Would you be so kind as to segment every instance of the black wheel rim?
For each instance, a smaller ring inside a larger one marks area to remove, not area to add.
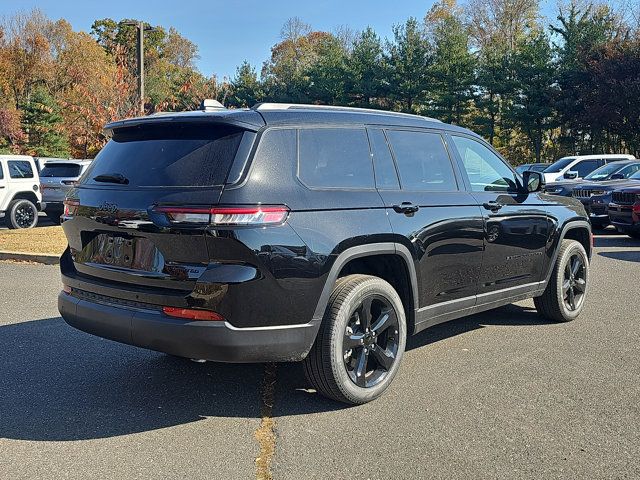
[[[566,308],[570,311],[576,311],[581,307],[586,290],[586,266],[583,257],[578,254],[573,254],[569,259],[565,266],[563,277],[562,291],[563,299]]]
[[[385,379],[395,362],[397,357],[399,344],[399,325],[396,312],[388,300],[378,295],[371,295],[364,298],[352,313],[345,329],[343,341],[343,351],[344,365],[349,376],[353,383],[362,388],[369,388],[375,386]]]
[[[28,228],[33,225],[36,213],[31,205],[23,204],[18,206],[18,207],[15,211],[14,217],[17,225],[21,228]]]

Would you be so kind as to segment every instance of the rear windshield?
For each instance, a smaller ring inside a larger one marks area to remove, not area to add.
[[[544,170],[544,173],[558,173],[571,163],[577,157],[565,157],[558,160]]]
[[[40,177],[78,177],[81,172],[81,166],[74,164],[46,164],[43,168],[40,173]]]
[[[233,127],[184,125],[136,127],[116,130],[112,138],[96,157],[81,179],[82,184],[110,185],[109,181],[105,182],[95,181],[96,177],[109,178],[114,176],[125,179],[128,186],[207,186],[224,184],[244,132]]]

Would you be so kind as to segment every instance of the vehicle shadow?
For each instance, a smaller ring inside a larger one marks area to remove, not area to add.
[[[508,305],[494,310],[455,320],[432,327],[408,338],[407,343],[407,351],[425,347],[443,340],[491,325],[510,326],[524,326],[549,325],[551,322],[538,315],[534,307],[516,305]],[[305,378],[301,364],[280,364],[277,369],[278,385],[274,411],[276,416],[296,415],[312,412],[342,409],[350,407],[327,399],[310,388]]]
[[[60,317],[0,326],[0,438],[39,441],[62,441],[104,438],[154,430],[198,421],[208,417],[222,417],[261,418],[261,387],[264,371],[263,364],[231,364],[213,363],[199,364],[94,337],[68,327]],[[328,400],[309,388],[300,363],[277,365],[274,417],[331,411],[348,408],[343,404]],[[408,339],[408,349],[416,349],[488,325],[541,325],[546,323],[528,308],[509,306],[490,312],[436,326]]]
[[[614,251],[612,252],[599,252],[598,255],[607,258],[632,262],[640,262],[640,251]]]
[[[629,247],[640,246],[640,241],[623,234],[621,234],[614,230],[609,230],[605,233],[600,232],[594,236],[594,247]]]

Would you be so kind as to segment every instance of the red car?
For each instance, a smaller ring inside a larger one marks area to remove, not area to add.
[[[611,204],[609,204],[608,213],[611,224],[615,226],[620,232],[623,232],[634,238],[640,239],[640,186],[626,187],[613,191]]]

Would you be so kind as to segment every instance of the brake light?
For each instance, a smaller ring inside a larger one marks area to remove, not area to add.
[[[169,307],[165,306],[162,310],[164,314],[174,317],[178,318],[194,320],[213,321],[223,321],[224,317],[217,313],[212,311],[192,309],[181,308],[177,307]]]
[[[166,215],[170,222],[175,223],[188,223],[207,224],[216,226],[277,225],[285,222],[289,214],[289,209],[285,206],[259,206],[241,207],[215,207],[211,208],[189,207],[156,207],[152,210]]]
[[[632,212],[635,213],[640,214],[640,201],[638,202],[636,202],[632,207]]]
[[[64,207],[64,211],[63,216],[68,217],[72,217],[76,215],[79,205],[79,201],[77,200],[65,199],[63,203]]]

